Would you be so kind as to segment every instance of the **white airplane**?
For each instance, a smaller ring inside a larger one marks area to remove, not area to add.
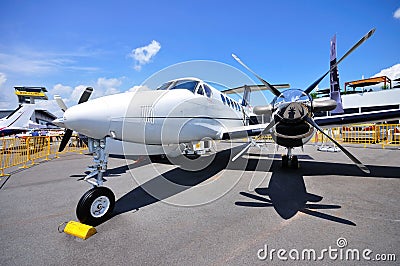
[[[236,55],[232,56],[250,71],[276,96],[270,105],[250,108],[247,96],[241,104],[215,88],[211,84],[196,78],[183,78],[170,81],[162,85],[156,90],[141,90],[107,96],[87,101],[93,89],[87,87],[78,104],[68,109],[59,97],[59,104],[65,112],[62,120],[57,122],[67,128],[59,150],[63,150],[74,130],[88,137],[89,150],[93,152],[95,165],[84,179],[94,187],[86,192],[80,200],[76,209],[78,219],[83,223],[95,225],[105,221],[113,211],[115,203],[115,196],[111,190],[103,186],[103,175],[107,168],[107,147],[110,139],[132,144],[134,148],[128,151],[129,154],[166,154],[173,157],[185,154],[202,154],[204,150],[197,147],[206,147],[206,143],[212,140],[226,140],[270,134],[277,144],[287,148],[287,155],[282,157],[282,166],[298,168],[298,159],[292,152],[293,147],[301,147],[311,139],[315,129],[319,130],[329,138],[364,172],[370,172],[361,162],[342,146],[322,131],[321,126],[327,126],[375,120],[385,120],[400,116],[399,110],[391,110],[383,112],[372,112],[363,116],[347,115],[324,119],[313,119],[313,112],[334,110],[336,102],[330,99],[322,101],[313,101],[309,94],[332,69],[374,33],[374,29],[369,32],[357,43],[329,70],[305,90],[289,89],[282,92],[264,80],[247,67]],[[250,124],[250,115],[255,114],[269,114],[272,119],[264,124]],[[251,145],[257,145],[252,138],[244,149],[233,157],[233,161],[243,154]]]
[[[11,114],[4,118],[0,119],[0,137],[7,136],[20,133],[25,132],[29,130],[29,125],[30,119],[35,109],[35,105],[31,104],[20,104]]]

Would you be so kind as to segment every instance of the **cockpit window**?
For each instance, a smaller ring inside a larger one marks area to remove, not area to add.
[[[186,89],[194,93],[198,83],[198,81],[186,80],[180,80],[182,81],[178,81],[168,90],[181,89]]]
[[[198,90],[197,91],[198,94],[203,95],[204,95],[204,91],[203,86],[199,86]]]
[[[167,82],[162,85],[161,86],[156,89],[158,90],[167,90],[170,85],[172,84],[171,80],[170,82]]]
[[[206,96],[210,98],[212,94],[211,90],[208,86],[204,84],[204,88],[206,95]]]

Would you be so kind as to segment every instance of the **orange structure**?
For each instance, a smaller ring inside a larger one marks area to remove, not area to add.
[[[359,80],[347,82],[345,82],[345,93],[347,90],[347,86],[351,87],[354,89],[358,87],[363,87],[375,85],[383,82],[385,87],[388,83],[391,90],[392,88],[392,84],[390,79],[386,76],[381,76],[379,77],[375,77]]]

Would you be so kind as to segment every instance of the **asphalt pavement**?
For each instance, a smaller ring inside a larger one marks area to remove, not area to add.
[[[129,159],[109,158],[109,169],[105,185],[115,193],[117,199],[113,217],[96,227],[98,233],[85,241],[63,233],[59,233],[57,229],[60,223],[76,219],[75,208],[80,198],[91,186],[82,180],[86,166],[93,162],[90,155],[69,154],[14,173],[8,178],[3,178],[0,193],[0,265],[220,265],[307,264],[311,261],[324,264],[378,264],[377,259],[393,260],[393,255],[400,261],[400,150],[392,148],[346,146],[371,170],[371,174],[364,174],[341,152],[319,152],[314,145],[305,145],[304,150],[296,149],[300,163],[300,169],[281,169],[280,154],[284,152],[282,148],[276,152],[274,144],[267,144],[265,149],[252,148],[234,163],[230,160],[243,147],[239,144],[230,153],[222,143],[217,154],[185,162],[180,168],[162,159],[151,162],[147,157],[133,157]],[[200,171],[190,171],[192,165],[204,165]],[[378,262],[383,265],[397,262]]]

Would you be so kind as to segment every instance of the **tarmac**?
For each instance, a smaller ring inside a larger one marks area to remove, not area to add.
[[[186,171],[164,160],[150,161],[146,156],[127,159],[109,158],[107,181],[105,185],[115,193],[117,199],[113,217],[96,227],[98,233],[85,241],[57,231],[59,224],[76,219],[75,208],[80,198],[90,187],[83,179],[86,166],[93,163],[90,155],[69,154],[14,173],[0,182],[0,265],[226,265],[309,264],[311,260],[325,265],[348,264],[382,264],[397,265],[393,258],[400,260],[400,150],[393,148],[368,147],[344,145],[371,170],[371,174],[364,174],[341,152],[320,152],[315,145],[305,145],[304,150],[296,149],[300,163],[300,169],[285,169],[281,167],[280,154],[284,152],[282,148],[276,153],[274,144],[268,144],[261,151],[255,146],[233,163],[230,159],[243,148],[244,143],[237,143],[230,153],[222,143],[217,154],[195,160],[194,164],[204,165],[204,169],[197,171],[186,170],[192,162],[182,166]]]

